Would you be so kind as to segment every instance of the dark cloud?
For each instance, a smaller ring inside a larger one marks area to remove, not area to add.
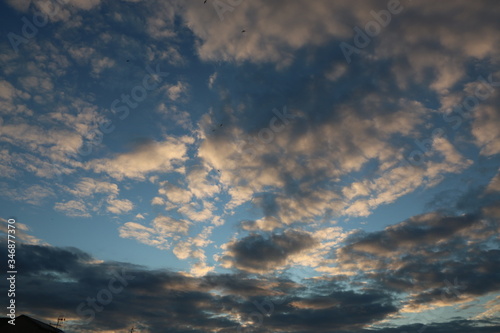
[[[266,271],[286,264],[286,260],[292,255],[317,245],[319,243],[309,234],[304,232],[293,230],[288,230],[281,234],[262,235],[260,234],[252,234],[228,245],[228,253],[223,259],[232,262],[233,266],[241,270],[252,272],[257,272]]]
[[[434,213],[416,217],[404,222],[386,228],[385,230],[361,235],[358,240],[344,248],[343,251],[352,251],[369,253],[377,255],[399,255],[412,248],[423,247],[432,245],[441,240],[446,240],[460,231],[469,227],[478,222],[477,217],[469,215],[454,217],[448,217],[440,216]]]
[[[18,255],[19,263],[37,262],[37,265],[23,265],[23,274],[18,275],[18,310],[48,321],[62,314],[70,321],[66,323],[66,332],[92,332],[98,330],[124,330],[134,325],[148,329],[153,332],[205,332],[214,330],[231,331],[239,325],[234,316],[248,317],[265,308],[271,316],[266,318],[266,325],[258,328],[268,332],[288,322],[295,332],[309,327],[321,330],[335,323],[335,327],[356,326],[379,319],[396,310],[388,296],[372,290],[357,292],[337,290],[324,297],[333,304],[331,309],[306,309],[295,306],[300,302],[313,305],[321,296],[298,296],[307,287],[283,279],[271,278],[261,280],[242,275],[209,275],[198,279],[167,271],[150,271],[138,266],[114,262],[95,262],[89,255],[75,249],[44,246],[20,245]],[[98,303],[103,290],[110,290],[109,283],[117,273],[128,281],[122,290],[114,294],[109,304]],[[97,299],[97,306],[102,306],[102,311],[92,311],[95,318],[86,324],[77,322],[87,320],[91,306],[84,307],[83,315],[76,309],[90,297]],[[274,239],[282,248],[295,247],[294,240],[301,237],[290,233],[287,239],[280,235]],[[49,262],[60,262],[56,266]]]
[[[344,291],[339,290],[331,293],[327,296],[299,297],[293,298],[277,311],[276,315],[272,316],[266,323],[270,330],[280,331],[287,330],[295,332],[304,332],[308,331],[323,332],[330,332],[333,330],[351,330],[358,329],[373,322],[384,318],[389,314],[397,312],[397,308],[394,304],[390,296],[375,290],[363,290],[362,292]]]
[[[500,328],[498,324],[488,321],[455,320],[450,322],[445,323],[419,324],[404,325],[402,326],[391,328],[386,328],[373,331],[374,330],[363,330],[358,332],[361,333],[375,332],[380,333],[403,333],[418,332],[420,331],[428,333],[447,333],[451,332],[456,333],[467,333],[471,332],[478,333],[491,333],[498,332]],[[481,326],[477,325],[481,323]]]
[[[363,276],[374,287],[399,293],[412,293],[405,306],[417,310],[420,305],[449,304],[467,302],[500,290],[500,255],[498,235],[500,225],[497,217],[481,213],[456,216],[445,216],[439,213],[431,213],[414,217],[401,223],[387,227],[384,231],[369,233],[358,233],[351,236],[343,247],[336,251],[334,256],[341,268],[354,271],[359,278]]]
[[[365,327],[397,313],[403,306],[407,308],[440,303],[452,304],[500,291],[500,251],[498,247],[498,221],[485,215],[466,215],[453,217],[432,213],[413,218],[379,232],[354,234],[336,253],[336,263],[347,271],[355,269],[355,275],[349,278],[329,277],[294,282],[282,277],[261,276],[257,278],[242,273],[230,274],[213,274],[202,277],[194,277],[165,270],[148,270],[142,267],[123,263],[97,261],[88,254],[77,249],[24,244],[19,244],[17,255],[19,269],[23,273],[18,275],[18,311],[49,321],[63,313],[69,320],[66,327],[68,333],[89,332],[100,330],[125,330],[133,326],[147,328],[152,332],[205,332],[209,331],[234,332],[242,322],[257,332],[368,332]],[[308,232],[289,230],[281,234],[252,234],[228,245],[228,258],[238,269],[253,271],[265,271],[285,264],[290,257],[317,245],[317,241]],[[425,329],[432,333],[451,332],[495,332],[498,327],[484,321],[453,321],[446,323],[430,325]],[[112,294],[112,300],[99,311],[86,304],[89,298],[102,298],[106,290],[110,290],[110,281],[118,275],[125,278],[127,282],[120,291]],[[374,329],[369,332],[387,333],[419,330],[422,325],[407,325],[402,327]],[[83,323],[92,311],[95,318],[87,324]],[[410,293],[411,297],[401,302],[400,296]],[[83,305],[86,312],[76,310]]]
[[[86,260],[79,260],[74,249],[21,245],[19,249],[18,260],[25,263],[29,260],[37,261],[39,265],[23,267],[23,274],[18,276],[18,310],[48,321],[62,314],[70,321],[65,324],[67,332],[91,332],[97,330],[124,330],[133,325],[147,327],[153,332],[205,332],[215,330],[231,331],[239,325],[230,314],[247,318],[265,307],[271,316],[266,318],[265,326],[259,327],[264,331],[269,332],[286,323],[294,331],[300,331],[307,328],[325,330],[329,327],[359,327],[363,323],[373,322],[396,310],[388,296],[372,290],[358,292],[336,290],[325,297],[333,306],[328,309],[306,309],[295,306],[300,302],[304,304],[315,304],[322,296],[298,296],[306,288],[290,281],[270,278],[263,280],[253,279],[243,275],[209,275],[202,278],[194,278],[167,271],[149,271],[137,266],[110,262],[99,263],[87,260],[89,255],[80,256]],[[101,290],[110,290],[109,282],[115,275],[115,271],[129,280],[121,292],[114,293],[110,304],[99,304]],[[87,324],[74,321],[88,319],[89,305],[83,315],[77,311],[78,306],[90,298],[97,298],[97,305],[103,307],[102,311],[94,311],[95,318]],[[59,266],[50,265],[50,261],[61,261]],[[283,239],[278,237],[277,243],[283,243]]]

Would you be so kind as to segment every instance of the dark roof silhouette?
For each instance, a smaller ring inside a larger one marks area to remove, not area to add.
[[[59,329],[35,319],[25,315],[21,315],[15,318],[15,325],[8,324],[8,321],[12,319],[8,318],[0,318],[0,331],[3,333],[65,333]]]

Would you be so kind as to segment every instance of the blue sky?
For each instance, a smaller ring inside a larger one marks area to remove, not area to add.
[[[499,240],[498,235],[500,188],[500,65],[499,4],[494,1],[435,3],[431,1],[286,1],[212,0],[204,1],[6,0],[1,3],[0,84],[0,206],[4,249],[8,218],[16,218],[18,229],[19,300],[17,311],[48,322],[64,313],[66,332],[128,332],[134,324],[139,332],[227,332],[237,330],[263,332],[469,332],[497,332],[500,328]],[[123,269],[134,276],[102,311],[84,302],[107,286],[114,271]],[[267,317],[255,304],[273,305]]]

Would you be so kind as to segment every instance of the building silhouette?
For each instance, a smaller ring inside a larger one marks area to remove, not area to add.
[[[8,321],[12,319],[8,318],[0,318],[0,332],[5,333],[64,333],[64,331],[50,325],[37,320],[25,315],[21,315],[15,318],[15,325],[11,325]]]

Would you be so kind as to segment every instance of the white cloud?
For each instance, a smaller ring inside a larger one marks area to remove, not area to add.
[[[179,220],[166,216],[158,216],[152,221],[152,225],[159,234],[167,236],[170,236],[174,234],[187,234],[191,223],[185,220]]]
[[[25,90],[33,92],[48,92],[52,91],[54,87],[52,81],[49,77],[35,76],[29,76],[25,77],[22,77],[18,80],[24,89]]]
[[[205,60],[247,60],[255,62],[278,61],[282,63],[290,62],[296,49],[310,45],[318,45],[334,38],[349,36],[351,29],[333,17],[331,13],[340,12],[347,7],[348,1],[339,1],[335,2],[320,0],[312,2],[305,0],[291,2],[257,0],[259,1],[243,1],[231,11],[227,11],[219,16],[214,4],[207,6],[200,6],[194,3],[184,3],[185,9],[184,17],[187,24],[202,41],[198,47],[199,56]]]
[[[200,222],[208,220],[213,217],[213,212],[215,208],[213,204],[207,201],[203,201],[203,202],[199,204],[195,203],[191,203],[183,205],[179,209],[178,207],[178,212],[184,215],[191,220]]]
[[[96,127],[101,116],[97,113],[97,107],[79,99],[67,100],[67,105],[54,107],[48,113],[40,112],[33,116],[28,112],[26,118],[13,118],[3,122],[0,134],[0,142],[10,143],[16,153],[12,154],[12,160],[21,170],[25,170],[34,174],[39,177],[52,178],[58,175],[67,175],[72,173],[82,166],[80,162],[74,159],[77,149],[83,144],[83,138],[87,132]],[[20,103],[18,107],[24,105]]]
[[[71,201],[63,202],[59,202],[55,203],[54,208],[55,209],[63,213],[68,216],[73,217],[89,217],[91,216],[88,211],[87,207],[85,205],[82,201],[70,200]]]
[[[170,248],[171,244],[169,240],[158,234],[154,228],[149,228],[137,223],[133,222],[128,222],[119,228],[119,233],[120,237],[134,239],[142,243],[147,245],[156,247],[163,250],[167,250]]]
[[[91,73],[94,77],[98,78],[102,72],[106,69],[112,68],[115,64],[115,61],[107,57],[97,58],[92,57],[91,61],[92,69]]]
[[[89,47],[82,47],[76,48],[78,47],[73,47],[68,50],[68,51],[71,56],[78,62],[81,63],[88,63],[92,58],[96,52],[95,48]]]
[[[15,235],[16,239],[16,242],[33,245],[47,245],[47,243],[36,237],[29,234],[31,230],[26,224],[16,221],[15,225],[16,229]],[[8,224],[6,219],[0,218],[0,233],[8,234]],[[4,237],[7,238],[7,236]]]
[[[164,88],[166,91],[168,97],[173,101],[177,101],[182,95],[186,95],[187,93],[188,85],[184,82],[178,81],[177,84],[170,85],[166,85]]]
[[[14,166],[14,158],[9,152],[7,149],[4,149],[0,150],[0,174],[5,178],[10,178],[12,179],[18,172],[18,171]]]
[[[153,15],[147,18],[146,23],[146,30],[151,37],[157,39],[168,39],[176,36],[176,32],[174,26],[175,15],[178,10],[178,3],[174,2],[161,2],[155,1],[153,4]]]
[[[215,82],[217,78],[218,73],[216,72],[211,75],[210,76],[208,82],[208,86],[211,90],[212,89]]]
[[[0,99],[9,100],[9,101],[15,98],[16,97],[29,98],[29,95],[15,88],[12,84],[7,81],[1,79],[0,84]]]
[[[213,230],[213,226],[204,227],[198,235],[194,237],[190,237],[185,240],[178,243],[173,250],[173,252],[178,259],[184,260],[190,258],[197,260],[191,267],[190,273],[195,276],[202,276],[215,269],[215,266],[208,266],[206,263],[206,256],[204,251],[202,248],[207,246],[213,242],[208,239],[211,234]]]
[[[214,271],[215,270],[215,266],[209,266],[204,262],[199,261],[201,262],[196,262],[192,267],[190,271],[191,275],[198,277],[203,276],[204,276],[210,272]]]
[[[74,189],[68,187],[68,192],[69,192],[76,196],[81,197],[87,197],[99,193],[107,194],[118,195],[119,191],[118,186],[115,184],[103,181],[101,181],[86,177],[83,177],[74,187]]]
[[[166,202],[160,197],[154,197],[151,202],[152,205],[166,205]]]
[[[167,181],[160,183],[160,188],[158,192],[160,194],[166,196],[168,200],[175,204],[183,204],[187,203],[191,201],[192,194],[187,190],[181,188],[172,184]]]
[[[108,211],[115,214],[122,214],[128,212],[134,208],[133,204],[130,200],[126,199],[120,199],[108,198],[107,202],[109,206],[107,208]]]
[[[478,106],[474,111],[474,118],[472,132],[475,138],[476,145],[481,148],[481,154],[488,156],[500,153],[500,131],[498,130],[500,127],[500,115],[498,111],[498,106]]]
[[[500,169],[499,171],[492,179],[488,185],[486,189],[486,193],[489,193],[500,192]]]
[[[266,231],[272,231],[277,228],[282,227],[282,225],[277,218],[273,217],[263,217],[265,218],[258,219],[254,221],[248,221],[250,220],[242,221],[241,224],[242,229],[249,231],[259,230]]]
[[[120,180],[127,178],[144,179],[149,174],[155,172],[161,172],[163,173],[175,171],[176,167],[187,159],[187,144],[193,143],[193,139],[188,137],[183,137],[179,139],[170,137],[162,142],[155,142],[144,145],[132,152],[119,154],[112,158],[97,159],[88,163],[88,167],[99,173],[105,172],[115,179]]]
[[[135,239],[140,242],[164,250],[170,249],[172,242],[179,240],[181,235],[186,235],[189,230],[191,223],[185,220],[179,220],[166,216],[162,216],[160,215],[151,221],[151,227],[147,227],[135,222],[128,222],[119,228],[120,237],[125,238]]]
[[[356,197],[369,194],[367,185],[349,179],[349,173],[360,171],[377,160],[379,170],[368,170],[374,173],[384,174],[394,167],[403,156],[403,150],[390,141],[395,136],[414,136],[417,132],[417,127],[423,123],[428,110],[417,101],[383,99],[379,96],[372,94],[366,96],[361,103],[370,117],[366,116],[362,110],[353,110],[349,104],[337,106],[337,118],[316,125],[314,130],[295,132],[295,126],[289,124],[281,131],[275,134],[275,140],[267,144],[255,138],[253,143],[241,146],[239,140],[246,135],[242,130],[235,126],[226,129],[223,136],[208,136],[200,146],[198,154],[207,164],[217,170],[222,189],[226,189],[232,200],[226,205],[226,209],[231,209],[252,199],[256,193],[274,190],[276,194],[275,202],[277,223],[285,224],[322,217],[334,211],[350,215],[368,214],[372,209],[383,203],[388,203],[420,186],[422,178],[413,178],[412,186],[399,190],[393,189],[410,185],[407,178],[399,176],[391,181],[391,186],[379,192],[373,192],[374,196],[381,195],[386,191],[394,191],[383,200],[355,203],[350,200]],[[301,185],[292,193],[287,193],[286,188],[294,182]],[[245,228],[269,227],[273,224],[261,224],[256,225],[245,224]],[[346,186],[335,185],[341,181],[355,184]],[[381,176],[381,187],[389,182]],[[386,112],[386,108],[397,109],[392,112]],[[272,155],[273,163],[266,162]],[[203,184],[201,178],[194,183]],[[302,114],[297,110],[295,114]],[[452,158],[451,152],[448,157]]]
[[[11,199],[16,201],[23,202],[33,205],[41,205],[51,197],[55,197],[55,193],[51,188],[47,186],[37,185],[33,185],[25,187],[11,188],[5,183],[0,183],[1,194],[0,195]]]
[[[171,121],[175,122],[177,126],[188,130],[192,130],[193,126],[191,120],[191,116],[189,112],[182,110],[180,110],[177,106],[173,105],[169,105],[168,108],[165,103],[161,103],[156,110],[161,114]]]
[[[393,168],[383,173],[381,176],[370,181],[365,180],[354,183],[344,188],[343,193],[349,198],[356,198],[346,202],[344,209],[344,213],[348,215],[357,216],[366,216],[370,215],[371,211],[380,205],[390,203],[422,186],[430,187],[435,185],[443,179],[443,175],[447,173],[460,173],[472,164],[473,162],[464,158],[445,138],[435,138],[433,145],[433,153],[427,162],[422,164],[422,168],[410,165],[406,165],[398,164]],[[357,199],[354,194],[362,196]]]
[[[210,177],[207,168],[197,166],[190,168],[186,176],[186,181],[187,179],[189,189],[193,195],[200,199],[210,197],[212,197],[220,191],[219,186],[215,184],[214,179]]]

